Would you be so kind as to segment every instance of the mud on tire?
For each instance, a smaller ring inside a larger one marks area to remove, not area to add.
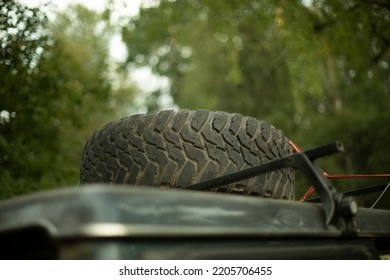
[[[205,110],[182,110],[178,111],[162,111],[154,113],[134,115],[108,124],[100,130],[95,131],[86,144],[83,150],[80,174],[80,180],[82,184],[100,182],[178,188],[258,165],[283,156],[292,153],[288,140],[281,131],[268,123],[240,115],[223,112],[212,112]],[[284,169],[228,185],[214,190],[218,191],[248,194],[275,198],[294,199],[294,175],[292,169]]]

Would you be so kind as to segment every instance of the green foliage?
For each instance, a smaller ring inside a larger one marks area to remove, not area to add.
[[[46,18],[38,9],[29,9],[11,1],[2,1],[0,8],[1,51],[0,62],[0,84],[1,108],[2,112],[12,112],[15,117],[4,122],[0,125],[0,163],[1,197],[6,197],[23,192],[32,177],[41,178],[44,172],[39,166],[38,161],[49,163],[52,156],[44,152],[45,146],[49,149],[56,149],[57,143],[49,139],[56,138],[58,129],[54,126],[42,126],[42,119],[50,120],[48,111],[44,109],[43,98],[51,98],[50,93],[42,91],[37,92],[34,96],[29,91],[35,87],[37,73],[36,68],[39,63],[42,51],[48,47],[48,40],[43,34]],[[37,188],[40,181],[36,181],[30,188]],[[12,188],[12,183],[17,180],[16,187]],[[43,156],[38,156],[43,152]]]
[[[77,184],[79,175],[80,156],[85,141],[93,131],[111,119],[117,118],[116,104],[128,102],[134,90],[130,87],[114,89],[109,75],[108,48],[111,28],[101,15],[80,5],[73,6],[63,13],[56,15],[56,20],[51,24],[39,9],[25,7],[13,1],[1,1],[0,16],[1,44],[0,55],[0,110],[3,115],[0,125],[0,198],[6,198],[32,191]]]
[[[304,148],[308,148],[336,140],[342,140],[347,148],[346,154],[324,162],[324,166],[331,173],[389,173],[389,143],[390,67],[389,62],[390,34],[390,7],[386,1],[356,0],[347,1],[325,0],[301,1],[248,1],[244,0],[214,1],[177,1],[161,0],[158,5],[142,8],[139,17],[130,20],[122,33],[128,48],[128,63],[152,68],[155,73],[168,77],[171,82],[171,93],[176,103],[183,108],[203,108],[236,112],[267,120],[285,131],[289,137]]]

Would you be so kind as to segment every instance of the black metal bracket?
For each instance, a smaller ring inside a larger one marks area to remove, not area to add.
[[[354,231],[354,223],[353,218],[357,211],[357,205],[352,197],[347,197],[335,190],[328,179],[324,175],[320,168],[314,162],[316,159],[344,151],[344,145],[340,142],[333,143],[318,147],[307,151],[295,153],[257,166],[202,182],[182,187],[184,189],[208,191],[213,188],[225,186],[229,184],[274,171],[286,168],[292,168],[301,170],[307,179],[314,187],[323,205],[326,221],[326,226],[330,227],[334,226],[346,233]]]

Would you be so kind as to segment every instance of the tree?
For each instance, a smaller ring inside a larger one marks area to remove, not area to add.
[[[49,23],[45,15],[37,8],[28,8],[14,1],[1,2],[0,28],[5,35],[1,36],[0,79],[0,89],[1,111],[16,117],[13,118],[3,117],[0,126],[0,198],[6,198],[36,190],[77,184],[79,175],[80,157],[84,142],[93,130],[101,126],[109,120],[117,118],[117,98],[126,101],[130,100],[134,90],[130,87],[114,89],[109,75],[108,44],[110,33],[110,27],[104,16],[79,5],[71,7],[63,13],[57,15],[54,23]]]
[[[7,197],[24,191],[28,188],[37,188],[39,182],[31,186],[26,187],[31,177],[41,178],[43,171],[37,163],[50,161],[48,154],[43,151],[46,149],[57,149],[55,140],[58,132],[56,126],[42,125],[50,121],[49,112],[45,107],[44,100],[50,97],[47,92],[41,91],[31,94],[31,90],[35,87],[38,66],[43,52],[49,47],[45,30],[46,16],[37,9],[30,9],[12,1],[0,1],[0,28],[1,32],[0,69],[0,91],[2,112],[11,112],[15,117],[9,121],[0,125],[0,163],[1,197]],[[43,155],[38,158],[39,153]]]
[[[253,2],[241,1],[177,1],[161,1],[158,6],[142,9],[139,18],[131,21],[123,31],[123,36],[129,51],[129,62],[141,65],[150,65],[156,74],[168,76],[172,83],[171,93],[179,106],[189,108],[202,108],[233,111],[237,111],[261,118],[268,117],[277,122],[281,121],[274,112],[276,108],[286,114],[294,115],[294,103],[289,85],[290,81],[282,42],[272,33],[274,16],[273,5],[267,2],[262,6]],[[270,13],[262,14],[261,9],[270,9]]]

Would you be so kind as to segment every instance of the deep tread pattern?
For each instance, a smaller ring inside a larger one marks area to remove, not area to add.
[[[212,112],[205,110],[189,110],[171,111],[135,115],[108,124],[101,129],[95,132],[87,142],[83,151],[80,178],[81,183],[105,182],[138,185],[144,185],[177,188],[248,168],[292,153],[288,140],[281,131],[266,122],[243,116],[239,114],[232,114],[224,112]],[[289,199],[294,199],[294,174],[292,169],[284,169],[235,183],[213,190],[218,191],[256,195],[267,197]]]

